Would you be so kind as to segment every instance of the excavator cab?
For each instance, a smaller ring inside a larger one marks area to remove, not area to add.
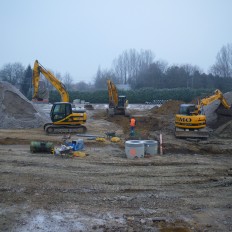
[[[54,103],[51,109],[50,114],[51,119],[52,123],[46,123],[44,126],[44,130],[45,130],[47,134],[58,133],[85,133],[86,131],[86,127],[82,125],[86,122],[87,118],[86,111],[83,109],[74,109],[72,108],[72,104],[68,102],[56,102],[58,103]]]
[[[67,102],[58,102],[54,103],[51,109],[50,114],[51,120],[56,124],[78,124],[79,121],[81,124],[85,122],[87,117],[86,118],[86,113],[85,109],[76,109],[72,108],[72,104]]]
[[[52,122],[56,122],[64,119],[69,115],[72,114],[72,108],[70,103],[66,103],[61,102],[57,103],[54,103],[51,110],[50,115]]]
[[[126,96],[119,96],[118,99],[118,108],[124,108],[126,103],[127,103],[127,99]]]
[[[196,105],[194,104],[181,104],[179,108],[179,114],[182,115],[190,116],[193,115],[201,114],[198,109]]]

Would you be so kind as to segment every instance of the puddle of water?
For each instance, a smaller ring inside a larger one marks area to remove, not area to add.
[[[32,231],[41,232],[47,231],[52,232],[81,231],[86,232],[92,230],[93,226],[100,226],[114,223],[125,224],[125,219],[121,217],[117,217],[113,214],[109,213],[96,215],[84,215],[77,212],[70,213],[64,212],[66,213],[56,212],[46,212],[42,210],[37,210],[31,217],[24,219],[27,222],[25,223],[14,231],[21,232],[28,232]]]

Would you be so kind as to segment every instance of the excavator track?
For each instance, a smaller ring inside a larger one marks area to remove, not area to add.
[[[208,130],[204,128],[205,129],[195,130],[184,130],[177,128],[175,130],[175,136],[176,138],[189,139],[207,139],[209,136],[209,132]]]
[[[50,124],[46,124],[44,127],[45,132],[48,134],[54,134],[71,133],[82,133],[82,134],[86,132],[87,130],[87,128],[85,126],[81,125],[77,126],[67,125],[58,125]]]

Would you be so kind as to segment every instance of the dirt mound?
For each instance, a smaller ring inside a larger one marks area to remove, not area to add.
[[[184,102],[178,101],[169,101],[158,107],[154,107],[150,110],[148,109],[141,111],[134,109],[130,109],[130,113],[136,118],[136,133],[139,138],[148,139],[150,132],[157,131],[174,131],[174,116],[178,111],[179,105]],[[106,110],[102,110],[94,113],[93,119],[104,119],[108,121],[116,124],[122,128],[125,135],[128,136],[130,131],[130,118],[120,115],[116,115],[113,117],[108,117]]]
[[[184,103],[181,101],[169,100],[159,107],[155,107],[150,110],[151,112],[160,115],[158,114],[162,115],[175,114],[178,112],[180,104]]]
[[[156,106],[151,109],[137,110],[132,107],[130,108],[130,112],[136,119],[137,123],[136,128],[136,132],[138,132],[141,137],[148,137],[151,132],[156,132],[154,131],[170,133],[172,134],[175,129],[175,114],[178,113],[179,108],[180,104],[185,103],[182,101],[169,100],[159,107]],[[225,124],[232,119],[231,117],[222,116],[217,114],[216,110],[220,104],[220,101],[218,100],[204,107],[205,112],[207,120],[207,126],[214,130],[220,127]],[[116,124],[122,128],[125,135],[128,135],[130,130],[129,122],[129,118],[121,115],[116,115],[113,117],[108,117],[106,111],[107,110],[102,110],[94,113],[93,119],[104,119],[108,121]],[[231,104],[232,100],[232,92],[229,92],[224,95],[228,103]],[[229,133],[228,134],[228,130],[223,127],[223,131],[221,128],[220,131],[221,136],[228,137]]]
[[[218,137],[225,138],[232,138],[232,120],[228,121],[228,122],[223,124],[217,128],[214,132],[214,134],[218,136]]]
[[[48,121],[47,117],[41,112],[39,112],[37,108],[14,86],[7,82],[0,82],[0,122],[1,120],[0,128],[4,129],[15,128],[36,128],[41,126],[46,122]]]

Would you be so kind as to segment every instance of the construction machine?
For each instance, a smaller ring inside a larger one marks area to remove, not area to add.
[[[206,128],[206,116],[204,112],[204,106],[206,106],[217,100],[219,100],[221,104],[220,105],[216,111],[217,114],[221,114],[229,116],[232,116],[231,106],[229,104],[224,97],[221,91],[217,89],[212,96],[206,97],[198,101],[197,105],[193,104],[182,104],[180,105],[178,114],[175,115],[175,136],[178,138],[200,138],[205,139],[209,137],[209,133],[207,129]]]
[[[118,93],[117,89],[115,85],[111,80],[107,80],[108,91],[109,101],[109,106],[107,110],[109,115],[111,116],[116,115],[120,115],[129,116],[128,111],[127,113],[128,102],[127,97],[123,95],[119,96]]]
[[[42,73],[47,80],[57,89],[61,96],[61,102],[57,102],[53,104],[50,113],[51,123],[47,123],[44,125],[44,129],[47,134],[60,133],[83,133],[87,130],[85,126],[83,126],[87,119],[87,115],[85,109],[75,109],[69,101],[69,95],[63,83],[58,80],[51,72],[47,70],[36,60],[34,63],[32,82],[34,89],[34,93],[32,99],[41,100],[41,99],[38,93],[39,88],[40,74]]]

